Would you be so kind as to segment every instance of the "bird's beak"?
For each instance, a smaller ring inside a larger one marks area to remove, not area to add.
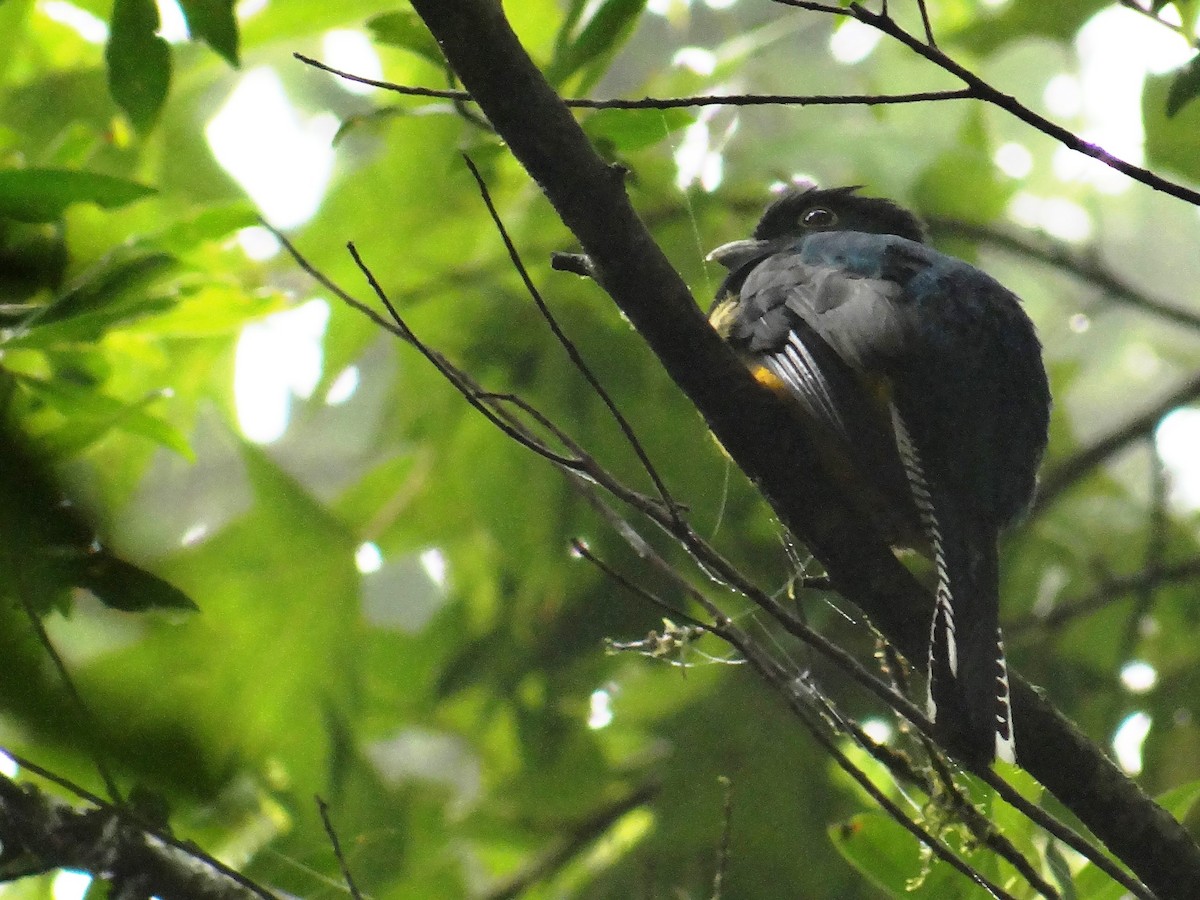
[[[723,244],[709,253],[705,260],[718,262],[731,271],[735,271],[747,263],[763,256],[771,242],[763,240],[747,239]]]

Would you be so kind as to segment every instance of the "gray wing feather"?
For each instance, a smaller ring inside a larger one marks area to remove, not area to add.
[[[882,363],[896,359],[916,331],[915,312],[905,300],[901,286],[883,279],[853,276],[830,266],[806,264],[793,256],[782,255],[765,260],[748,276],[742,291],[743,298],[753,298],[765,308],[785,307],[788,312],[802,320],[852,368],[858,371],[877,370]]]

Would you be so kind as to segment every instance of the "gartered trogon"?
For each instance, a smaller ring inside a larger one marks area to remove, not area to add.
[[[974,764],[1016,757],[999,609],[998,535],[1029,506],[1047,439],[1050,396],[1038,338],[1017,297],[984,272],[926,245],[924,229],[915,216],[892,202],[858,195],[855,188],[822,189],[790,187],[769,205],[749,239],[722,246],[710,255],[729,269],[710,313],[710,322],[750,365],[761,384],[788,396],[809,423],[825,468],[870,515],[893,543],[921,549],[933,560],[936,582],[929,655],[928,710],[951,750]]]

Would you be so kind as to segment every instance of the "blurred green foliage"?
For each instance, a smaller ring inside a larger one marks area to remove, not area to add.
[[[152,0],[75,3],[108,24],[106,41],[88,40],[45,3],[0,3],[0,262],[0,357],[5,461],[0,503],[8,563],[0,608],[0,743],[99,791],[92,755],[99,747],[124,788],[140,786],[167,802],[173,827],[267,885],[311,898],[344,892],[312,795],[326,797],[359,885],[374,898],[495,896],[516,883],[531,897],[710,896],[723,826],[721,775],[732,781],[725,897],[976,897],[963,877],[930,859],[817,750],[778,701],[710,639],[683,653],[684,666],[603,651],[603,639],[636,640],[660,625],[660,615],[567,553],[573,537],[676,604],[684,601],[622,545],[547,463],[504,439],[418,356],[308,279],[284,253],[258,262],[238,242],[257,215],[206,143],[205,127],[246,74],[272,70],[301,122],[330,110],[341,122],[333,176],[318,212],[290,235],[318,268],[364,301],[371,297],[343,247],[352,239],[415,332],[493,390],[520,393],[636,488],[650,489],[628,445],[526,297],[459,153],[470,152],[546,299],[635,428],[694,523],[764,587],[782,591],[793,569],[776,524],[635,335],[593,284],[549,269],[549,253],[575,246],[542,197],[485,126],[444,99],[353,93],[290,54],[320,55],[331,29],[369,35],[388,81],[442,88],[448,79],[433,40],[409,8],[364,1],[275,0],[245,15],[223,0],[182,0],[181,16],[194,42],[164,40]],[[860,183],[933,215],[988,225],[1067,203],[1087,220],[1094,258],[1156,297],[1197,311],[1200,225],[1195,209],[1137,186],[1118,191],[1064,169],[1057,145],[997,110],[961,101],[946,104],[579,111],[578,118],[603,153],[629,167],[631,200],[705,305],[719,278],[705,251],[748,230],[772,181],[805,172],[828,184]],[[1101,743],[1135,710],[1151,716],[1141,780],[1186,815],[1200,774],[1195,585],[1165,582],[1050,628],[1035,616],[1106,588],[1112,576],[1198,555],[1195,507],[1157,515],[1145,438],[1009,537],[1003,560],[1012,663]],[[752,0],[717,9],[676,0],[649,14],[637,0],[512,0],[506,10],[525,45],[564,95],[629,98],[726,92],[865,93],[941,89],[950,79],[886,40],[852,66],[830,57],[832,18]],[[1059,464],[1200,365],[1198,334],[1108,299],[1084,277],[959,239],[953,245],[1021,293],[1040,328],[1057,399],[1049,466]],[[1077,32],[1112,3],[930,2],[941,48],[1042,113],[1053,78],[1078,74]],[[288,432],[266,447],[242,437],[234,391],[242,330],[315,299],[329,304],[316,387],[292,398]],[[1142,112],[1147,160],[1173,177],[1200,180],[1194,66],[1145,81]],[[1112,887],[974,784],[973,800],[1054,880],[1076,871],[1079,897],[1102,897]],[[869,661],[874,640],[829,596],[803,599],[811,622]],[[802,647],[780,646],[852,714],[883,715]],[[26,605],[43,617],[87,704],[85,716],[46,663],[26,616]],[[1134,658],[1156,668],[1157,687],[1139,695],[1122,688],[1119,671]],[[1031,894],[1005,865],[965,847],[979,868],[1023,898]],[[1017,177],[995,162],[1005,145],[1023,147],[1029,164]],[[46,895],[49,878],[0,889],[12,897]],[[335,402],[331,390],[354,366],[358,389]],[[588,727],[602,702],[611,704],[611,724]],[[378,566],[358,565],[365,544],[378,551]],[[1174,3],[1191,29],[1198,5]],[[1087,97],[1067,127],[1086,127]]]

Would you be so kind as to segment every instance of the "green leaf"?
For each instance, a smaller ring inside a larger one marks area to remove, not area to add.
[[[0,3],[0,34],[5,35],[5,44],[10,51],[17,46],[25,39],[34,6],[33,0],[9,0]],[[14,52],[0,53],[0,78],[7,78],[10,68],[20,69],[22,65],[21,54]]]
[[[668,137],[673,132],[691,123],[695,117],[686,109],[670,109],[666,110],[644,109],[627,110],[615,109],[602,109],[588,116],[584,123],[584,129],[594,143],[600,146],[609,146],[619,153],[628,153],[651,146]]]
[[[977,53],[987,54],[1011,42],[1037,36],[1051,39],[1065,44],[1070,42],[1083,24],[1101,9],[1109,5],[1108,0],[1077,0],[1071,3],[1048,3],[1043,0],[1012,0],[993,15],[981,14],[969,26],[950,36],[949,40]]]
[[[131,323],[156,313],[163,313],[175,306],[178,302],[176,298],[167,296],[151,296],[128,303],[120,304],[108,309],[95,310],[53,320],[49,322],[39,322],[36,327],[16,331],[14,336],[2,342],[6,349],[31,349],[45,351],[94,343],[115,326]]]
[[[1045,857],[1047,866],[1062,894],[1062,900],[1077,900],[1078,895],[1075,888],[1075,883],[1071,873],[1069,864],[1058,841],[1052,839],[1047,842]]]
[[[105,51],[109,89],[114,99],[126,113],[137,130],[144,133],[152,129],[166,100],[171,74],[170,48],[167,42],[156,34],[160,24],[157,8],[153,0],[116,0],[110,24],[111,32]]]
[[[907,890],[910,879],[917,875],[920,869],[917,843],[914,837],[891,819],[876,813],[862,813],[829,828],[829,837],[836,848],[850,863],[883,890],[893,895],[901,895]]]
[[[630,35],[645,5],[645,0],[604,0],[598,5],[582,0],[576,0],[564,24],[554,58],[544,74],[551,83],[558,86],[577,73],[587,69],[577,90],[585,92],[602,76],[612,56]],[[591,16],[580,26],[580,20],[584,11],[591,11]]]
[[[234,0],[180,0],[180,6],[187,23],[188,30],[193,39],[201,39],[235,68],[239,66],[239,37],[237,23],[234,12]]]
[[[285,44],[290,52],[294,43],[301,40],[306,41],[330,29],[360,27],[365,19],[378,13],[381,0],[340,0],[332,3],[268,3],[264,9],[242,22],[241,41],[243,48]]]
[[[366,22],[366,26],[375,42],[404,49],[416,54],[440,67],[445,66],[444,58],[434,37],[414,10],[408,8],[375,16]]]
[[[914,196],[922,212],[928,215],[949,217],[982,223],[990,222],[1002,214],[1015,188],[1015,181],[1001,177],[992,160],[992,147],[983,112],[977,106],[966,118],[958,134],[958,140],[951,149],[941,154],[921,173],[913,190]]]
[[[1200,3],[1195,0],[1174,0],[1173,4],[1180,15],[1181,20],[1185,23],[1196,23],[1198,15],[1200,12]],[[1173,1],[1171,0],[1156,0],[1156,6],[1162,7]],[[1192,34],[1195,36],[1196,32],[1193,30]]]
[[[46,223],[58,220],[69,205],[76,203],[93,203],[103,208],[119,207],[155,194],[155,189],[129,180],[92,172],[42,168],[14,168],[0,170],[0,216],[28,223]]]
[[[245,200],[238,200],[229,203],[206,207],[193,215],[177,219],[157,234],[144,241],[144,245],[159,248],[171,254],[183,254],[211,241],[222,239],[242,229],[259,224],[258,212],[252,202]]]
[[[1200,780],[1193,780],[1166,791],[1155,798],[1156,802],[1178,820],[1181,821],[1188,815],[1198,799],[1200,799]]]
[[[926,857],[914,836],[895,820],[882,813],[862,813],[829,828],[828,834],[835,846],[850,863],[883,890],[893,896],[939,898],[964,896],[965,877],[948,865]]]
[[[101,393],[89,385],[77,385],[61,378],[51,380],[22,375],[16,376],[20,385],[38,399],[58,412],[65,420],[64,424],[35,436],[40,449],[57,460],[78,454],[115,428],[148,438],[190,459],[192,450],[185,437],[170,423],[146,411],[147,405],[161,399],[161,394],[155,393],[131,403]]]
[[[1189,103],[1200,94],[1200,55],[1197,55],[1175,72],[1166,98],[1165,113],[1168,118],[1172,118]]]
[[[1196,152],[1200,135],[1200,105],[1192,104],[1180,108],[1175,115],[1168,117],[1168,99],[1174,79],[1172,75],[1154,76],[1146,77],[1142,98],[1142,113],[1147,161],[1152,168],[1165,168],[1194,181],[1200,180],[1200,153]]]
[[[142,306],[147,303],[149,290],[162,277],[175,268],[176,260],[167,253],[139,250],[113,254],[116,258],[98,266],[57,297],[51,303],[31,316],[23,323],[26,329],[43,328],[50,324],[93,312],[114,313],[122,301],[131,300],[134,306]],[[30,334],[18,332],[16,340],[23,340],[29,345]]]
[[[244,448],[242,472],[251,483],[257,502],[248,512],[202,544],[173,556],[160,571],[198,601],[205,614],[190,620],[186,628],[153,628],[136,644],[100,658],[88,670],[86,681],[101,696],[126,696],[126,713],[112,741],[175,761],[182,741],[203,743],[212,759],[269,761],[297,791],[325,790],[328,766],[326,727],[329,709],[346,708],[361,663],[358,575],[352,559],[357,541],[276,464],[253,448]],[[229,777],[200,765],[191,777],[208,787]]]
[[[108,607],[127,612],[142,612],[152,609],[173,609],[194,611],[200,609],[186,594],[163,579],[104,550],[86,557],[77,576],[79,585],[89,590]]]

